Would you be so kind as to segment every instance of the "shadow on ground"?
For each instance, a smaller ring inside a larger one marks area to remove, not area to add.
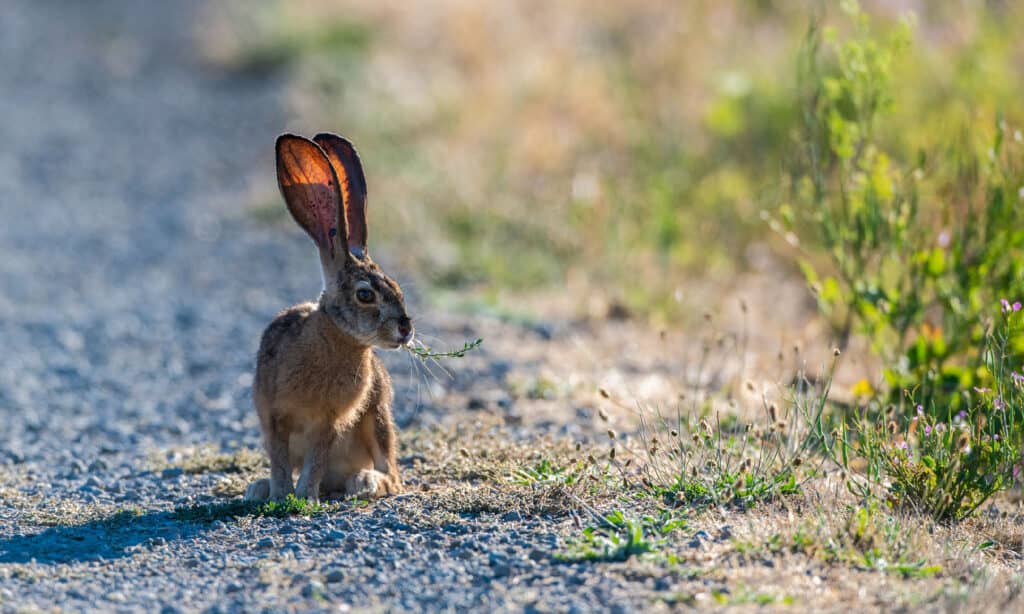
[[[164,545],[172,541],[192,538],[203,533],[208,529],[208,525],[177,521],[173,512],[164,511],[144,513],[125,511],[109,517],[71,526],[54,526],[32,535],[17,535],[0,538],[0,563],[28,563],[33,561],[44,564],[69,563],[115,559],[132,556],[137,551]]]

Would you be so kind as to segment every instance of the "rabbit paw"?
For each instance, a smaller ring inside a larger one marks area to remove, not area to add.
[[[270,480],[266,478],[257,480],[249,485],[245,491],[244,500],[247,501],[261,502],[269,500],[270,494]]]
[[[362,470],[349,478],[346,483],[346,493],[361,498],[367,499],[379,497],[397,492],[397,490],[390,477],[384,473],[374,470]]]
[[[295,493],[296,498],[305,499],[310,503],[319,503],[319,487],[312,487],[311,484],[301,479],[296,488]]]

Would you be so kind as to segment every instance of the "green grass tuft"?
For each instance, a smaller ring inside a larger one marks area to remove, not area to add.
[[[312,516],[336,511],[340,508],[339,504],[312,503],[306,499],[300,499],[290,494],[282,502],[253,502],[241,500],[235,500],[224,503],[188,506],[176,508],[172,515],[175,520],[187,522],[212,522],[218,520],[232,520],[243,517],[265,517],[282,518],[292,516]]]

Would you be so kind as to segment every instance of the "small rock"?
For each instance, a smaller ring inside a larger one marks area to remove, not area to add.
[[[98,458],[89,465],[89,472],[100,472],[108,470],[108,464],[102,459]]]
[[[274,540],[270,537],[264,537],[257,542],[256,547],[261,549],[274,548]]]
[[[314,598],[323,597],[325,593],[325,587],[321,582],[314,580],[310,580],[302,589],[302,596],[308,598]]]
[[[511,522],[521,521],[523,518],[522,514],[518,511],[514,510],[503,514],[501,518],[502,521]]]
[[[325,576],[325,581],[328,583],[340,583],[345,579],[345,575],[343,571],[338,569],[328,572]]]
[[[161,479],[170,479],[175,478],[181,476],[184,472],[181,467],[172,467],[164,469],[161,473]]]

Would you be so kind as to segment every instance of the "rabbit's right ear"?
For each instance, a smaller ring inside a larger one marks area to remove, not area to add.
[[[323,150],[315,143],[305,138],[290,134],[284,134],[278,137],[275,146],[278,185],[291,215],[313,240],[323,255],[328,255],[332,259],[345,254],[344,247],[347,233],[337,178],[330,162]]]

